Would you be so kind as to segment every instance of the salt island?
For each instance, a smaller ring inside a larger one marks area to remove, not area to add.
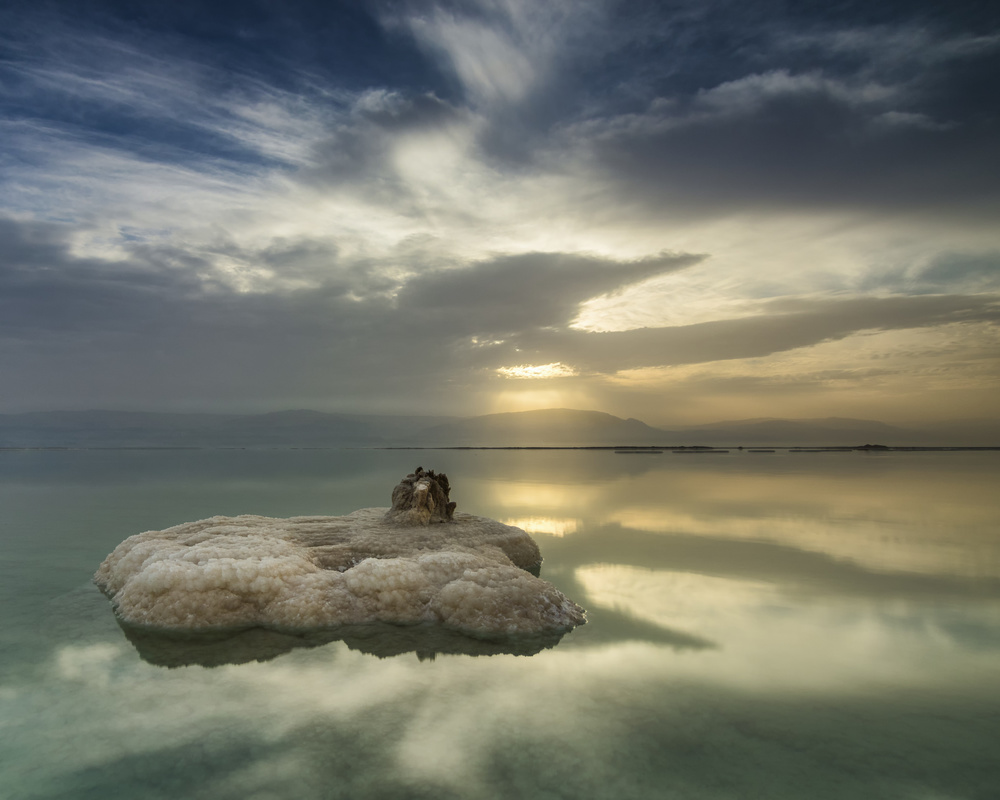
[[[538,546],[524,530],[491,519],[456,512],[447,477],[419,467],[394,487],[391,508],[365,508],[344,516],[304,516],[281,519],[249,515],[211,518],[133,535],[117,546],[96,571],[94,581],[109,598],[121,625],[165,632],[237,631],[254,628],[290,633],[376,624],[403,626],[430,624],[458,634],[484,640],[523,635],[563,634],[586,621],[583,609],[538,575],[542,559]]]

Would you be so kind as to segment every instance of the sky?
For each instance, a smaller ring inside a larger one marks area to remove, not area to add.
[[[986,2],[781,2],[777,0],[477,0],[426,2],[7,0],[0,11],[0,412],[85,408],[253,412],[297,408],[345,412],[466,415],[554,407],[597,409],[663,426],[760,417],[855,417],[899,422],[1000,417],[1000,5]]]

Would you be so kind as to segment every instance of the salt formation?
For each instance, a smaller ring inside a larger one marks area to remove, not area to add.
[[[163,630],[192,631],[233,630],[257,627],[290,632],[349,625],[437,623],[448,629],[481,638],[566,631],[586,621],[582,609],[536,575],[542,559],[536,543],[523,530],[484,518],[455,512],[447,477],[418,469],[393,490],[393,509],[363,509],[342,517],[297,517],[282,519],[248,515],[212,518],[130,536],[105,559],[95,575],[95,583],[111,598],[118,618],[125,624]]]

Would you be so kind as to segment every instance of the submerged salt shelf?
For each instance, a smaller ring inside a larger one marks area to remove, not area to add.
[[[145,633],[235,631],[257,627],[288,633],[377,624],[436,626],[480,639],[561,634],[585,622],[584,610],[537,576],[542,557],[535,541],[524,530],[482,517],[454,513],[446,477],[418,469],[393,490],[393,508],[367,508],[342,517],[307,516],[282,519],[259,516],[215,517],[129,537],[103,561],[94,580],[111,599],[126,632],[142,629]],[[351,638],[342,629],[334,638]]]

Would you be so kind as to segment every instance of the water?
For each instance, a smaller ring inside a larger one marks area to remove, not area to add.
[[[1000,453],[857,453],[616,456],[610,452],[525,451],[9,451],[0,453],[0,671],[0,797],[9,798],[592,798],[996,798],[1000,781],[1000,492]],[[337,642],[243,665],[165,669],[141,660],[89,578],[106,554],[129,534],[217,514],[342,514],[362,506],[387,505],[390,487],[418,464],[449,473],[459,509],[520,524],[536,536],[546,560],[541,575],[589,610],[589,623],[535,656],[372,657]]]

